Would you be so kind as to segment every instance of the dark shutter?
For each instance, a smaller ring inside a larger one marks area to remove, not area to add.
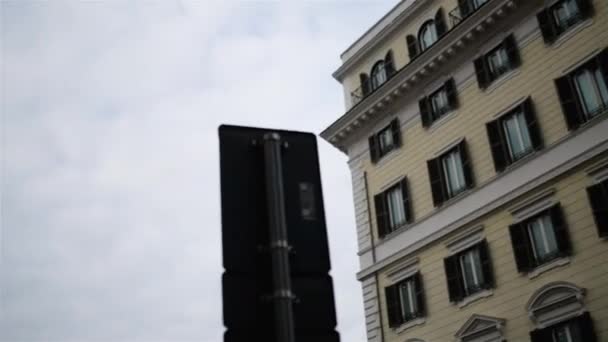
[[[416,294],[416,302],[418,309],[417,315],[418,317],[422,317],[426,316],[426,307],[423,284],[422,281],[422,277],[420,273],[418,272],[413,276],[414,278],[414,282]]]
[[[374,196],[375,207],[377,222],[378,234],[381,238],[388,233],[388,214],[387,209],[385,204],[386,202],[384,198],[385,196],[383,192]]]
[[[396,148],[400,146],[401,146],[401,132],[400,125],[398,119],[393,119],[390,124],[392,136],[393,138],[393,143],[395,147]]]
[[[553,328],[550,327],[542,329],[537,329],[530,332],[530,338],[531,342],[549,342],[553,341],[553,336],[552,329]]]
[[[514,69],[520,66],[521,60],[517,44],[515,38],[513,34],[506,37],[503,43],[508,57],[511,69]]]
[[[417,55],[418,54],[417,41],[416,37],[412,35],[408,35],[407,34],[406,39],[408,50],[410,61],[414,59]]]
[[[479,88],[484,89],[486,88],[489,82],[489,73],[488,73],[485,61],[485,57],[483,56],[474,60],[474,65]]]
[[[607,48],[600,52],[598,56],[599,65],[602,72],[605,83],[608,85],[608,48]]]
[[[479,251],[482,268],[483,276],[484,276],[485,284],[482,284],[489,288],[493,288],[495,284],[493,271],[491,259],[489,252],[488,244],[486,240],[483,240],[479,245]]]
[[[369,150],[372,163],[376,163],[379,157],[379,152],[378,148],[379,148],[376,136],[372,135],[373,136],[370,136],[368,140],[369,142]]]
[[[456,255],[444,259],[444,264],[447,282],[448,290],[449,297],[451,302],[457,302],[463,298],[463,291],[458,260],[458,256]]]
[[[567,125],[569,130],[573,130],[579,127],[582,122],[581,112],[579,109],[576,92],[572,86],[572,82],[568,76],[564,76],[564,77],[556,79],[555,82],[560,100],[561,106],[565,116]]]
[[[524,101],[522,109],[527,124],[528,130],[533,148],[537,150],[541,149],[543,144],[537,119],[534,110],[534,106],[530,97],[529,97]]]
[[[496,172],[502,172],[511,161],[505,145],[501,124],[499,120],[495,120],[490,122],[486,124],[488,137],[493,159]]]
[[[568,231],[561,207],[559,204],[558,204],[549,209],[550,214],[556,238],[559,251],[564,255],[570,255],[572,251],[572,248]]]
[[[468,152],[465,140],[462,140],[458,146],[459,151],[461,159],[465,181],[467,188],[472,188],[474,185],[474,180],[471,160]]]
[[[435,25],[437,36],[440,37],[447,31],[447,29],[442,8],[439,8],[435,16]]]
[[[406,222],[408,223],[413,222],[413,218],[411,213],[408,187],[407,178],[403,178],[400,182],[399,185],[401,190],[403,202],[404,209],[406,217]]]
[[[423,97],[423,98],[419,100],[419,104],[422,123],[423,127],[429,127],[431,124],[433,120],[429,104],[428,99],[427,97]]]
[[[576,0],[580,13],[581,17],[584,19],[591,17],[593,14],[593,10],[592,1],[590,0]]]
[[[399,300],[399,290],[397,284],[385,288],[386,299],[389,324],[390,327],[396,327],[402,324],[403,321],[400,309]]]
[[[608,180],[601,183],[591,186],[587,190],[593,213],[600,237],[608,237]]]
[[[458,0],[458,3],[461,16],[462,19],[466,18],[472,11],[470,0]]]
[[[543,36],[544,41],[549,44],[555,40],[557,34],[556,33],[555,24],[550,9],[546,8],[537,14],[537,18],[541,32]]]
[[[590,316],[589,312],[585,312],[585,313],[575,319],[577,322],[579,330],[581,337],[580,341],[589,342],[597,342],[597,337],[594,328],[593,322]]]
[[[361,88],[363,97],[367,96],[370,92],[370,81],[368,75],[364,73],[363,73],[359,75],[361,84]]]
[[[455,81],[452,77],[450,79],[446,81],[444,85],[447,95],[448,101],[450,108],[451,109],[455,109],[459,106],[457,91]]]
[[[509,229],[512,246],[517,268],[519,272],[526,272],[533,268],[534,264],[529,238],[527,231],[527,225],[524,223],[518,223],[510,226]]]
[[[395,72],[395,66],[392,51],[389,50],[386,55],[385,58],[385,69],[387,74],[387,78],[390,78]]]
[[[441,163],[439,158],[438,158],[427,161],[428,170],[434,206],[437,207],[441,205],[445,199],[444,193],[443,180],[441,170]]]

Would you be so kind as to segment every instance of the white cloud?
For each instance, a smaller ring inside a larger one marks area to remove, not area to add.
[[[222,123],[257,125],[318,132],[342,112],[341,89],[329,76],[337,66],[339,53],[389,7],[391,3],[317,2],[306,3],[146,2],[57,2],[2,2],[2,189],[2,244],[0,340],[110,340],[114,341],[187,340],[218,341],[222,334],[220,285],[221,259],[217,126]],[[364,326],[360,286],[354,275],[357,269],[355,228],[346,158],[326,143],[319,143],[340,332],[344,341],[364,341]]]

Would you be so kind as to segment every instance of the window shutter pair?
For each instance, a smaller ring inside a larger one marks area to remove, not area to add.
[[[552,8],[546,8],[537,14],[537,18],[541,32],[543,36],[544,41],[548,44],[553,43],[561,33],[554,18]],[[581,20],[587,19],[593,15],[593,8],[591,0],[576,0],[577,6],[580,12]]]
[[[415,36],[411,35],[407,35],[406,37],[406,41],[409,55],[410,61],[414,60],[417,57],[418,53],[418,49],[417,40]]]
[[[534,258],[532,247],[528,231],[528,225],[530,221],[538,217],[538,215],[522,222],[511,225],[509,229],[516,265],[519,272],[528,272],[537,266],[537,262]],[[566,223],[563,216],[562,207],[558,204],[539,214],[540,215],[549,214],[551,219],[556,239],[559,252],[563,255],[571,255],[572,248]]]
[[[444,155],[440,156],[440,157],[427,161],[427,164],[434,206],[437,207],[439,206],[448,199],[447,192],[447,184],[445,179],[441,160]],[[464,139],[454,148],[459,151],[463,170],[463,172],[467,188],[472,188],[474,185],[474,179],[472,169],[472,165],[468,153],[465,140]],[[453,149],[445,153],[450,153],[454,151]]]
[[[369,76],[367,74],[363,73],[362,72],[359,76],[361,85],[362,96],[364,97],[368,95],[369,94],[371,89],[370,84]]]
[[[378,230],[378,234],[381,238],[391,232],[390,222],[388,218],[390,214],[387,201],[387,192],[395,188],[393,186],[387,190],[374,196],[376,214]],[[406,224],[412,222],[412,216],[410,208],[410,202],[408,188],[407,178],[403,178],[397,185],[401,189],[402,198],[406,220]]]
[[[502,119],[497,119],[486,124],[487,130],[488,138],[496,172],[501,172],[509,165],[513,162],[509,152],[507,144],[508,144],[502,124]],[[521,109],[525,119],[533,148],[537,150],[541,149],[543,144],[538,123],[531,98],[529,97],[521,104]]]
[[[587,189],[588,194],[595,221],[600,237],[608,237],[608,180],[604,180],[603,182],[592,186]]]
[[[595,333],[593,322],[588,311],[581,315],[568,321],[573,322],[578,326],[578,331],[580,334],[580,341],[589,342],[597,342],[597,337]],[[554,341],[553,332],[556,326],[551,326],[541,329],[537,329],[530,332],[531,342],[539,342]]]
[[[385,288],[386,301],[390,327],[397,327],[405,322],[402,315],[400,302],[399,285],[402,283],[398,283]],[[418,272],[404,281],[408,281],[413,278],[416,298],[416,304],[418,309],[417,316],[422,317],[426,315],[425,300],[421,274]]]
[[[374,134],[368,138],[369,149],[371,162],[375,164],[383,155],[378,141],[378,135]],[[391,132],[393,140],[394,148],[400,147],[402,142],[401,135],[400,124],[397,118],[393,119],[389,125]]]
[[[474,65],[478,84],[481,89],[485,89],[493,80],[492,76],[490,73],[486,55],[484,55],[474,60]],[[501,44],[505,48],[511,69],[518,68],[521,64],[521,59],[519,54],[519,50],[515,39],[513,33],[505,38]]]
[[[564,113],[567,125],[569,130],[573,130],[578,128],[583,123],[587,120],[582,109],[574,83],[571,75],[566,75],[566,76],[556,79],[555,82],[560,101],[561,106]],[[585,65],[590,65],[599,66],[605,82],[608,84],[608,47],[598,54],[595,58],[590,61]]]
[[[464,282],[459,260],[461,255],[470,249],[464,251],[444,259],[444,266],[446,275],[449,297],[451,302],[457,302],[463,299],[466,295],[464,287]],[[494,287],[494,277],[488,245],[486,239],[471,248],[477,248],[479,252],[481,262],[482,272],[486,283],[484,284],[486,288],[490,288]]]
[[[424,128],[428,127],[432,124],[436,117],[432,110],[430,102],[429,97],[425,96],[419,100],[419,105],[422,124]],[[454,79],[451,78],[445,82],[442,88],[445,89],[447,96],[450,109],[454,109],[458,107],[458,100],[456,87]]]
[[[434,23],[435,21],[435,27],[437,35],[438,38],[442,36],[447,32],[447,28],[444,17],[443,10],[442,8],[439,8],[435,16]]]

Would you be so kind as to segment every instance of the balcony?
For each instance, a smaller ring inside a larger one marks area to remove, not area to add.
[[[489,2],[489,0],[469,0],[460,4],[462,5],[449,12],[450,24],[451,24],[450,29],[437,40],[435,44],[445,36],[450,31],[461,23],[467,18],[480,9],[485,3]],[[400,71],[411,63],[415,59],[413,59],[406,65],[397,71],[395,68],[386,68],[386,79],[381,83],[377,84],[373,84],[371,77],[359,87],[350,93],[351,99],[351,108],[360,102],[389,80]],[[415,56],[416,59],[425,52],[424,51]]]

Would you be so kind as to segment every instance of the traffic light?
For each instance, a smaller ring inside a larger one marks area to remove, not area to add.
[[[313,134],[287,131],[222,125],[219,129],[220,148],[223,262],[225,271],[222,277],[225,335],[224,342],[266,341],[273,342],[339,342],[339,336],[335,330],[336,324],[332,279],[329,275],[330,264],[317,151],[316,138]]]

